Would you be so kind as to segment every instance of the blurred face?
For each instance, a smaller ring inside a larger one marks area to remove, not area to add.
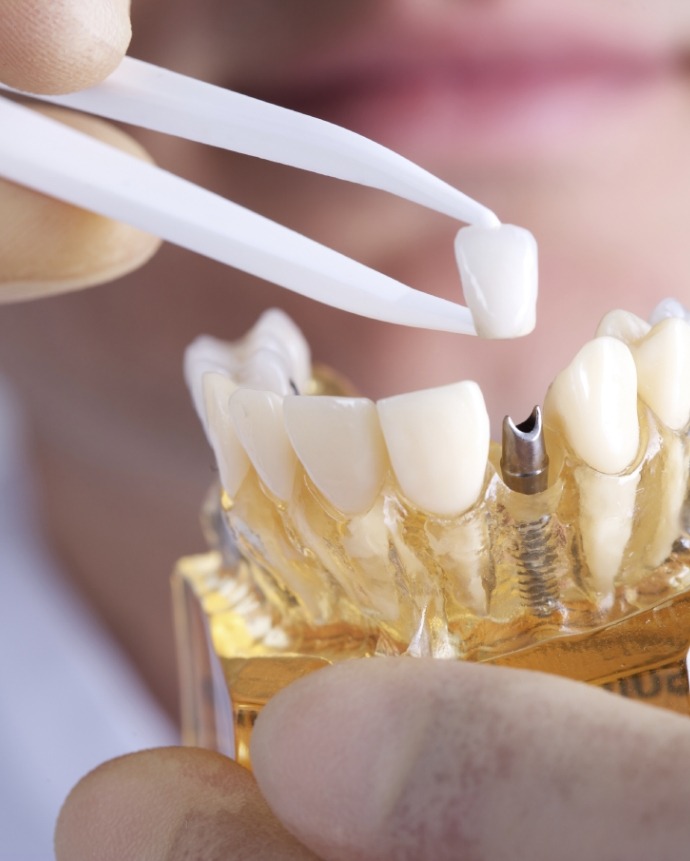
[[[148,626],[175,554],[196,550],[195,513],[210,461],[182,384],[180,366],[183,346],[201,331],[234,339],[269,305],[283,306],[305,331],[315,358],[336,366],[372,397],[468,378],[480,382],[495,425],[507,412],[522,420],[542,398],[549,381],[589,336],[606,310],[623,306],[643,316],[666,294],[688,300],[690,201],[690,5],[684,0],[572,0],[555,4],[550,0],[349,0],[203,0],[195,4],[141,0],[135,2],[133,55],[340,123],[396,149],[493,208],[502,220],[531,228],[541,247],[541,284],[538,333],[519,343],[491,343],[373,323],[325,308],[178,249],[166,248],[144,270],[108,287],[1,311],[0,354],[30,401],[52,513],[47,517],[89,592],[120,633]],[[459,300],[460,287],[451,244],[457,224],[384,195],[192,144],[136,132],[160,164],[423,290]],[[104,554],[118,574],[101,578]],[[149,673],[160,678],[163,653]],[[117,536],[133,535],[125,549]],[[139,611],[130,607],[137,590]],[[75,547],[67,536],[80,533]],[[132,650],[144,653],[143,639]]]
[[[173,286],[183,291],[185,324],[236,335],[268,301],[287,306],[307,330],[317,356],[338,365],[374,396],[464,376],[479,376],[498,419],[506,411],[527,411],[607,309],[622,305],[646,316],[659,297],[684,288],[676,279],[690,262],[683,239],[688,217],[690,102],[688,87],[690,7],[681,0],[652,5],[628,0],[552,3],[547,0],[505,0],[495,3],[354,0],[347,4],[317,0],[205,2],[192,14],[186,4],[150,0],[135,5],[135,54],[194,75],[337,122],[391,146],[491,206],[503,220],[524,225],[535,232],[541,248],[540,332],[523,344],[493,345],[370,324],[323,310],[214,265],[204,267],[204,281],[228,290],[211,302],[193,299],[176,264]],[[379,194],[253,160],[147,135],[144,141],[167,166],[419,288],[457,299],[460,295],[451,242],[456,227],[449,220]],[[365,338],[367,350],[350,349]],[[153,280],[145,271],[138,280]]]

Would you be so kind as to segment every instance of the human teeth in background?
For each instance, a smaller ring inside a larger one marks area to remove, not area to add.
[[[638,388],[641,399],[647,404],[663,423],[673,430],[682,430],[690,420],[690,323],[678,317],[669,317],[656,324],[647,335],[634,345],[633,352],[638,374]]]
[[[651,313],[649,322],[653,325],[668,317],[678,317],[690,323],[690,310],[679,301],[673,298],[666,298],[659,303]]]
[[[477,333],[484,338],[512,338],[528,334],[534,329],[536,318],[536,305],[538,289],[538,260],[536,240],[528,230],[511,225],[501,225],[495,229],[470,226],[461,228],[456,237],[455,250],[466,302],[471,312]]]
[[[292,493],[297,463],[296,457],[286,433],[283,415],[283,398],[273,392],[242,388],[238,388],[231,397],[229,407],[232,423],[239,439],[262,482],[280,500],[287,501]]]
[[[544,410],[550,424],[560,425],[570,445],[579,458],[595,470],[607,474],[615,474],[626,470],[636,457],[639,445],[639,423],[637,409],[637,371],[631,351],[621,340],[606,336],[592,340],[582,348],[567,368],[559,373],[547,393]]]
[[[465,381],[446,386],[392,397],[379,401],[377,405],[383,433],[393,470],[403,493],[414,505],[434,514],[446,517],[459,515],[474,505],[483,487],[490,441],[489,420],[481,390],[475,382]]]
[[[569,366],[556,377],[547,394],[544,413],[548,424],[560,427],[570,446],[583,463],[574,469],[579,495],[580,514],[579,523],[583,549],[591,577],[590,585],[597,592],[610,596],[632,531],[635,497],[640,476],[638,470],[622,476],[633,464],[637,457],[640,439],[637,405],[637,373],[631,350],[621,341],[605,335],[589,342],[578,353]]]
[[[236,434],[230,413],[230,399],[238,387],[226,375],[216,372],[206,372],[203,377],[203,389],[207,431],[209,442],[213,450],[218,467],[222,486],[231,498],[235,495],[247,473],[250,463],[246,453]]]
[[[291,396],[284,400],[283,409],[287,433],[297,455],[314,484],[333,505],[344,513],[355,514],[367,511],[380,491],[388,464],[384,442],[375,405],[369,399],[319,396]]]
[[[628,311],[618,309],[605,314],[598,326],[596,332],[596,337],[608,336],[616,338],[629,345],[636,342],[647,334],[651,328],[649,323],[636,315]]]

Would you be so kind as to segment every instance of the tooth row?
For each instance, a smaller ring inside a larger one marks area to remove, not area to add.
[[[475,504],[484,485],[489,444],[489,420],[479,386],[469,381],[384,399],[376,405],[364,398],[313,397],[290,394],[305,386],[310,376],[309,353],[305,340],[286,315],[271,310],[240,343],[231,346],[207,337],[198,339],[187,351],[185,369],[195,404],[219,464],[221,480],[230,497],[235,495],[251,463],[269,492],[284,502],[290,499],[299,461],[322,495],[343,514],[358,514],[371,508],[390,468],[404,496],[415,506],[440,517],[457,517]],[[545,422],[559,429],[577,458],[597,473],[616,476],[632,469],[640,450],[638,395],[668,428],[681,431],[690,421],[690,323],[679,317],[666,317],[653,327],[631,314],[615,311],[602,320],[597,337],[582,348],[570,365],[555,378],[545,401]]]
[[[489,447],[489,418],[478,384],[466,381],[444,387],[392,397],[375,404],[364,398],[309,396],[290,393],[304,387],[310,375],[306,341],[284,314],[274,311],[264,315],[243,341],[231,346],[207,337],[196,340],[186,352],[185,371],[195,404],[216,457],[223,486],[231,498],[237,493],[251,463],[265,486],[279,500],[287,502],[291,497],[299,462],[323,496],[344,515],[362,513],[371,508],[390,469],[403,492],[412,505],[446,518],[459,515],[474,505],[483,490]]]
[[[207,416],[214,452],[222,458],[237,458],[238,466],[226,464],[220,470],[225,489],[233,496],[246,472],[245,461],[248,457],[265,486],[283,503],[291,499],[298,460],[322,495],[341,513],[353,515],[369,510],[378,496],[389,468],[393,470],[402,493],[417,507],[443,517],[457,516],[473,506],[482,492],[486,470],[489,446],[489,420],[482,394],[475,382],[462,382],[445,387],[388,398],[376,404],[365,398],[290,395],[283,397],[273,392],[239,388],[228,382],[222,391],[214,374],[206,374],[206,386],[227,399],[221,408],[214,399],[206,400]],[[217,442],[220,435],[230,442],[223,447]],[[243,451],[238,455],[236,442]]]

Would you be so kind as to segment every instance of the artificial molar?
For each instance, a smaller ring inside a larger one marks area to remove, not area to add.
[[[590,575],[589,586],[594,592],[611,597],[632,530],[637,489],[640,477],[639,470],[631,469],[637,460],[640,438],[637,404],[637,375],[635,363],[629,348],[622,341],[605,335],[586,344],[567,368],[558,375],[548,391],[545,406],[546,422],[560,428],[580,463],[575,465],[573,471],[578,489],[580,512],[579,523],[583,549]]]
[[[286,398],[283,405],[286,430],[297,455],[315,486],[337,509],[346,514],[360,514],[369,509],[380,491],[388,465],[387,456],[376,408],[373,402],[364,398],[353,398],[318,396],[292,396]]]
[[[526,335],[533,331],[536,321],[536,305],[538,289],[538,264],[537,245],[533,235],[525,229],[511,225],[501,225],[495,228],[472,226],[460,228],[455,241],[455,250],[465,298],[472,315],[478,335],[485,338],[513,338]]]
[[[415,506],[442,517],[452,517],[462,514],[476,503],[484,484],[490,439],[489,420],[481,390],[475,382],[465,381],[445,386],[391,397],[378,402],[379,416],[392,467],[402,492]]]
[[[297,460],[286,432],[283,414],[283,398],[273,392],[238,387],[230,399],[229,410],[235,432],[263,484],[281,501],[288,501],[292,494],[297,464]]]

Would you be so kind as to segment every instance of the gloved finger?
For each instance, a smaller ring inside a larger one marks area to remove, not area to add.
[[[275,819],[262,799],[251,774],[223,756],[198,749],[171,748],[148,751],[114,760],[101,766],[80,781],[65,802],[57,823],[55,844],[57,861],[190,861],[232,861],[236,859],[263,861],[314,861],[315,856],[295,840]]]
[[[112,280],[138,267],[148,260],[160,245],[159,239],[136,229],[42,195],[0,178],[0,302],[14,301],[73,290]],[[146,152],[130,137],[113,126],[94,118],[50,106],[41,106],[38,110],[138,157],[148,159]]]
[[[129,0],[0,0],[0,81],[28,92],[51,94],[79,90],[98,83],[115,69],[126,52],[131,36],[129,13]]]
[[[687,718],[647,706],[631,703],[599,689],[546,675],[457,662],[397,658],[347,662],[312,674],[284,690],[272,700],[258,719],[252,744],[253,767],[259,785],[273,811],[292,833],[327,861],[484,859],[488,861],[614,859],[663,861],[685,857],[690,840],[687,800],[690,789],[690,723]]]

